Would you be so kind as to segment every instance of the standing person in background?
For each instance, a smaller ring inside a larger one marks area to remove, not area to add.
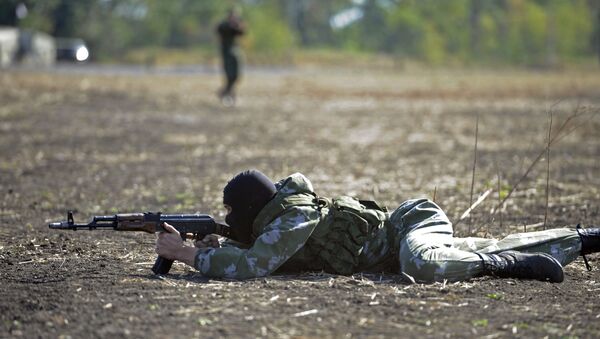
[[[229,10],[227,18],[220,23],[217,27],[217,32],[220,39],[221,52],[223,67],[225,74],[225,85],[223,89],[219,91],[219,96],[223,104],[229,106],[233,105],[235,102],[234,86],[239,76],[241,66],[240,63],[240,51],[236,41],[238,36],[244,35],[245,29],[244,25],[240,18],[239,12],[235,7]]]

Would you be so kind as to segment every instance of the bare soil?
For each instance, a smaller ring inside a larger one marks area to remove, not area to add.
[[[456,223],[457,234],[500,237],[510,233],[600,222],[600,116],[600,71],[523,72],[519,71],[433,71],[429,72],[297,69],[286,72],[248,72],[240,87],[237,107],[223,107],[215,97],[221,79],[215,74],[178,75],[143,73],[125,75],[77,72],[2,70],[0,81],[0,337],[368,337],[600,337],[600,255],[588,256],[595,270],[588,272],[581,260],[567,266],[565,283],[557,284],[520,280],[483,278],[460,283],[410,284],[397,275],[382,274],[338,276],[313,271],[239,282],[205,279],[183,264],[176,264],[170,275],[158,278],[149,271],[155,258],[153,235],[98,231],[64,232],[47,229],[48,222],[64,219],[68,209],[76,210],[76,219],[83,222],[93,215],[148,211],[180,213],[203,212],[223,219],[221,189],[232,175],[246,168],[259,168],[275,180],[297,171],[309,177],[320,195],[350,194],[379,201],[393,209],[407,198],[433,197]],[[545,156],[522,181],[500,212],[491,212],[545,147],[551,113],[554,132],[577,108],[586,113],[569,126],[576,128],[550,149],[548,223],[544,226],[547,162]],[[469,205],[477,116],[479,120],[474,198],[491,187],[494,192],[465,219],[457,222]]]

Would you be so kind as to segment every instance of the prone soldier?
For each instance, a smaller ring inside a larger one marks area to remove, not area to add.
[[[316,195],[311,182],[302,174],[296,173],[276,183],[257,170],[249,170],[236,175],[224,188],[223,203],[228,213],[225,219],[237,241],[220,243],[215,235],[208,235],[194,247],[184,244],[176,229],[167,224],[163,225],[167,232],[160,233],[156,243],[156,252],[162,257],[183,262],[195,268],[204,276],[218,278],[245,279],[270,275],[278,270],[293,271],[324,271],[339,274],[350,274],[358,272],[398,272],[414,282],[461,281],[480,276],[492,276],[504,278],[532,279],[558,283],[564,280],[563,266],[572,262],[579,256],[600,251],[600,228],[563,228],[509,235],[502,239],[454,237],[452,224],[440,207],[428,199],[416,199],[405,201],[392,213],[372,201],[365,201],[346,196],[329,199]]]

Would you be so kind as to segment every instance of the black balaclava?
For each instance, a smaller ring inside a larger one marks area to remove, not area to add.
[[[233,238],[238,241],[247,244],[253,243],[252,234],[252,227],[254,220],[263,207],[272,199],[276,192],[275,185],[268,177],[258,170],[248,170],[238,174],[228,182],[223,191],[223,203],[231,206],[232,212],[227,215],[225,219],[226,223],[232,227]]]

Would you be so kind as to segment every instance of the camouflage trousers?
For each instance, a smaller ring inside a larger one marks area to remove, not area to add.
[[[416,282],[453,281],[459,281],[482,275],[484,271],[482,260],[476,253],[493,254],[508,250],[515,250],[525,252],[542,252],[550,254],[560,262],[563,266],[573,261],[580,255],[581,245],[580,237],[575,229],[560,228],[542,231],[512,234],[502,239],[476,238],[477,237],[459,238],[454,237],[452,225],[445,213],[434,203],[426,199],[406,201],[390,215],[390,220],[396,236],[394,241],[399,253],[400,270],[403,274],[411,276]]]

